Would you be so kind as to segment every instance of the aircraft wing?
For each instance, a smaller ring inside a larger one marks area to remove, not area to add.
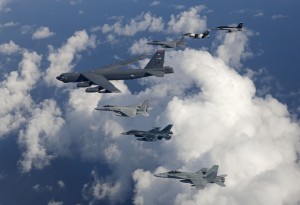
[[[113,92],[117,93],[122,92],[118,89],[103,76],[101,75],[96,74],[92,72],[86,72],[81,74],[90,81],[104,89],[108,91],[109,92]]]
[[[102,67],[99,69],[96,70],[109,69],[114,69],[119,68],[124,66],[135,62],[139,60],[141,60],[147,57],[149,55],[143,54],[138,56],[125,60],[109,65]]]
[[[125,110],[119,110],[118,112],[125,116],[132,117],[136,115],[136,109],[129,109],[131,110],[127,109]]]
[[[190,181],[191,179],[192,183],[196,188],[196,189],[200,189],[201,190],[205,188],[207,183],[207,180],[200,178],[191,178]]]

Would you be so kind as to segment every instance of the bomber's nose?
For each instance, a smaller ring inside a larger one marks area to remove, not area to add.
[[[163,178],[167,177],[167,174],[165,173],[158,173],[153,175],[156,177],[163,177]]]
[[[124,132],[120,134],[127,135],[127,132]]]
[[[56,78],[57,80],[61,80],[61,76],[57,76]]]

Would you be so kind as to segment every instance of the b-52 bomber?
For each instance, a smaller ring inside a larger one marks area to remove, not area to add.
[[[171,130],[171,129],[173,125],[172,124],[168,124],[164,129],[160,130],[160,127],[156,127],[148,131],[132,130],[127,132],[121,133],[124,135],[134,135],[138,141],[149,141],[151,142],[153,141],[162,140],[164,137],[166,140],[170,140],[173,133]]]
[[[208,38],[209,38],[209,30],[208,30],[204,32],[199,34],[193,33],[187,33],[182,35],[187,36],[191,38],[196,39],[203,38],[201,39]]]
[[[157,177],[168,178],[178,179],[183,183],[187,183],[192,184],[191,186],[196,188],[197,189],[201,190],[205,188],[208,182],[209,183],[215,183],[219,185],[220,186],[225,187],[225,177],[228,175],[223,175],[217,176],[218,169],[219,165],[213,165],[212,168],[208,169],[209,168],[203,168],[198,171],[194,173],[190,172],[172,171],[164,173],[155,174],[153,175]]]
[[[173,73],[173,68],[168,66],[163,66],[164,60],[165,50],[158,50],[151,59],[148,63],[144,69],[119,69],[119,68],[129,64],[146,57],[146,55],[137,56],[137,57],[100,68],[94,70],[82,72],[75,72],[63,73],[55,78],[65,83],[73,82],[77,82],[77,87],[90,87],[92,85],[96,85],[95,87],[87,88],[85,91],[89,93],[95,92],[102,93],[117,93],[122,92],[112,84],[109,80],[127,80],[145,77],[151,76],[162,77],[166,74]]]
[[[149,107],[149,101],[147,100],[145,100],[142,104],[129,106],[122,106],[106,105],[101,108],[95,108],[95,110],[104,111],[112,111],[118,114],[118,116],[129,117],[133,117],[139,114],[143,115],[144,116],[149,116],[148,110],[152,110],[152,107]]]
[[[243,29],[244,24],[242,22],[237,25],[239,26],[220,26],[212,29],[215,30],[224,30],[230,33],[231,32],[242,31]]]
[[[182,36],[179,40],[167,41],[158,41],[156,40],[151,42],[147,42],[146,44],[151,45],[158,45],[164,48],[173,48],[183,46],[185,46],[184,36]]]

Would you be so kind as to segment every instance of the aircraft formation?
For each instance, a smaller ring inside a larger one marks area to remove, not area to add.
[[[164,66],[165,50],[157,50],[144,69],[120,69],[120,68],[147,57],[147,55],[140,55],[133,58],[91,70],[82,72],[73,72],[63,73],[56,77],[56,79],[65,83],[77,83],[77,88],[86,88],[85,91],[89,93],[118,93],[122,92],[109,81],[112,80],[129,80],[153,76],[162,78],[166,74],[170,74],[174,73],[174,69],[169,66]],[[210,169],[206,168],[203,168],[195,172],[170,171],[165,173],[153,174],[157,177],[164,178],[178,179],[183,183],[189,183],[193,187],[200,190],[204,189],[208,183],[215,183],[225,188],[225,179],[226,175],[217,176],[219,165],[213,165]],[[171,130],[174,124],[169,124],[164,128],[156,127],[147,131],[138,130],[134,129],[126,132],[120,133],[124,135],[134,135],[136,140],[147,142],[161,141],[162,139],[171,140],[173,132]],[[113,105],[105,105],[99,108],[94,109],[98,111],[110,111],[115,113],[119,116],[126,117],[133,117],[140,115],[147,117],[149,116],[149,111],[153,109],[149,105],[149,100],[145,100],[143,103],[136,105],[123,106]],[[149,45],[156,45],[165,48],[173,48],[185,46],[184,38],[187,36],[194,39],[202,39],[209,38],[210,30],[208,30],[202,33],[184,33],[180,39],[171,41],[156,41],[158,40],[146,43]],[[213,30],[227,31],[228,33],[242,31],[244,24],[240,23],[236,26],[219,26],[212,29]]]

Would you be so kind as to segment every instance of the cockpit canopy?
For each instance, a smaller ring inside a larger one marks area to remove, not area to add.
[[[176,171],[171,171],[167,173],[173,174],[180,173],[182,172]]]

